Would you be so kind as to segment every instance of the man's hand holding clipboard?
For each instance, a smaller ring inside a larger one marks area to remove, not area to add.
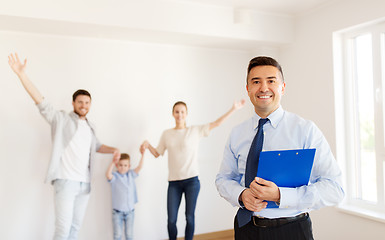
[[[250,189],[255,197],[268,201],[267,208],[278,208],[280,204],[276,204],[280,199],[279,187],[289,187],[293,188],[308,185],[311,172],[314,160],[316,149],[296,149],[294,150],[270,151],[265,151],[261,152],[259,162],[257,176],[254,181],[250,185]]]

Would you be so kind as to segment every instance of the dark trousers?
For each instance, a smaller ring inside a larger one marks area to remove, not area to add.
[[[185,198],[186,211],[185,209],[186,220],[185,240],[192,240],[193,238],[195,226],[195,212],[196,204],[198,196],[200,189],[200,182],[198,177],[194,177],[188,179],[176,181],[169,181],[167,200],[168,224],[168,231],[170,240],[177,240],[177,226],[176,226],[179,207],[181,202],[182,196],[184,192]]]
[[[235,240],[314,240],[312,232],[312,225],[310,217],[307,215],[306,217],[296,221],[273,227],[265,227],[255,226],[252,221],[240,228],[239,228],[237,220],[237,216],[235,216],[234,223],[235,236]]]

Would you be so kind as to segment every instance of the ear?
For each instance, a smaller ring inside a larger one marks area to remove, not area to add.
[[[285,91],[286,84],[284,81],[282,85],[282,89],[281,92],[282,90],[282,95],[284,95]]]
[[[246,84],[246,88],[247,92],[249,91],[248,88],[248,84]]]

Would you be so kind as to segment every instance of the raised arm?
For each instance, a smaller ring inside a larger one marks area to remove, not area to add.
[[[241,109],[245,104],[245,99],[243,99],[237,102],[234,102],[234,103],[230,110],[213,122],[210,123],[209,129],[212,130],[214,128],[219,126],[229,117],[236,111],[239,109]]]
[[[113,161],[116,162],[120,159],[120,153],[119,149],[105,145],[103,144],[97,151],[97,152],[102,153],[108,153],[113,154]]]
[[[138,165],[134,170],[137,174],[139,173],[142,168],[143,164],[144,154],[144,153],[141,154],[141,158],[140,161]]]
[[[8,62],[11,68],[16,74],[20,80],[23,86],[27,92],[31,97],[36,104],[40,104],[43,100],[43,96],[41,94],[34,85],[29,79],[25,72],[26,67],[27,59],[24,60],[24,63],[21,63],[17,54],[18,53],[13,54],[15,55],[11,54],[8,57],[9,61]]]
[[[159,157],[160,155],[154,147],[146,140],[145,140],[140,147],[140,151],[142,154],[143,155],[146,149],[150,149],[149,150],[155,158]]]
[[[116,163],[116,161],[115,160],[111,161],[111,162],[106,172],[106,176],[108,180],[111,180],[113,178],[112,171]]]

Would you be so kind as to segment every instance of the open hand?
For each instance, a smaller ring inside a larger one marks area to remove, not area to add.
[[[236,110],[240,109],[244,107],[246,101],[244,100],[246,99],[242,99],[239,101],[235,101],[233,105],[233,108]]]
[[[8,62],[12,70],[18,75],[19,75],[25,71],[26,67],[27,59],[24,60],[24,63],[21,63],[17,54],[17,53],[13,54],[10,54],[8,57],[9,61]]]
[[[119,149],[115,149],[113,153],[113,161],[116,165],[118,163],[120,159],[120,154],[121,156],[120,151]]]

